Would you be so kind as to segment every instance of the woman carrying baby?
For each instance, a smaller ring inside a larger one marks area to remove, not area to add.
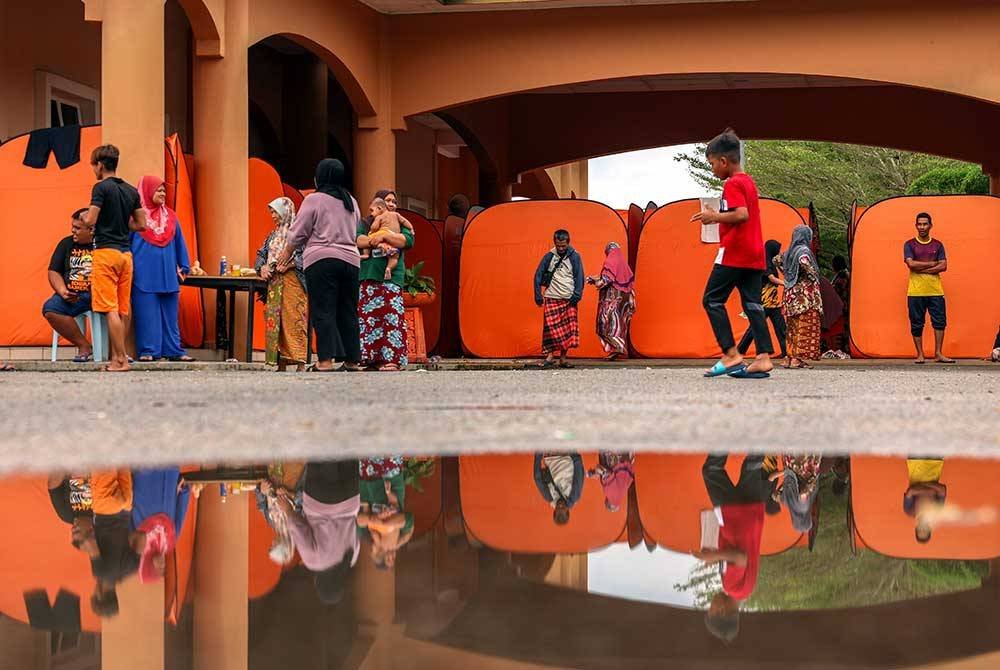
[[[405,272],[405,250],[412,247],[414,240],[412,228],[401,216],[399,232],[387,231],[373,242],[370,237],[373,220],[360,221],[357,228],[357,245],[359,249],[373,251],[361,261],[360,278],[360,295],[357,314],[360,331],[362,364],[367,367],[375,367],[381,371],[399,371],[407,365],[407,338],[404,319],[403,288]],[[378,255],[375,251],[380,244],[386,244],[399,250],[395,267],[390,270],[389,263],[390,256]],[[375,198],[384,200],[388,212],[396,213],[396,194],[391,191],[379,191]]]

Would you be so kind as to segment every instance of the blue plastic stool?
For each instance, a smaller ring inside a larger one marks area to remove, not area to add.
[[[86,323],[88,319],[91,326],[91,335],[93,347],[93,358],[95,362],[105,362],[109,348],[106,318],[104,314],[88,311],[74,319],[82,332],[86,335]],[[51,362],[56,362],[59,342],[59,334],[53,330],[51,357]]]

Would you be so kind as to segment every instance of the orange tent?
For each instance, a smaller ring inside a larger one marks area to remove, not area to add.
[[[641,521],[646,535],[660,546],[678,552],[687,553],[700,550],[701,534],[700,513],[713,507],[706,490],[702,474],[706,454],[669,454],[641,453],[636,455],[636,493]],[[783,510],[778,516],[766,516],[760,551],[765,555],[778,554],[806,541],[806,537],[793,529],[788,512]],[[731,455],[727,463],[727,471],[734,482],[738,481],[743,456]]]
[[[958,527],[942,527],[934,530],[930,541],[922,544],[915,540],[915,520],[905,514],[902,507],[904,494],[908,486],[908,473],[905,458],[893,457],[853,456],[851,464],[851,496],[857,532],[865,547],[895,558],[924,559],[985,560],[1000,557],[1000,523]],[[995,491],[996,483],[1000,478],[1000,462],[965,458],[946,458],[940,481],[947,486],[947,502],[968,510],[981,507],[1000,507],[1000,496]]]
[[[249,185],[248,189],[249,211],[249,229],[248,234],[249,242],[247,260],[248,266],[252,267],[259,247],[274,228],[274,224],[269,212],[268,203],[286,194],[281,180],[274,168],[264,161],[252,157],[249,161]],[[265,326],[263,305],[259,300],[255,300],[255,315],[253,341],[255,350],[263,350],[265,346]]]
[[[863,355],[871,357],[910,357],[914,355],[909,325],[906,299],[908,271],[903,261],[903,244],[915,235],[914,223],[917,212],[929,212],[934,220],[933,236],[944,243],[949,269],[942,276],[947,303],[948,325],[945,338],[945,351],[952,356],[977,359],[986,353],[1000,318],[1000,294],[990,288],[1000,285],[1000,265],[995,260],[1000,253],[1000,198],[989,196],[919,196],[889,199],[867,208],[858,222],[852,251],[851,334],[853,345]],[[928,321],[924,338],[925,351],[929,356],[933,351],[933,333]]]
[[[40,170],[22,165],[29,137],[25,135],[9,140],[0,146],[0,231],[6,240],[16,240],[16,252],[9,253],[0,267],[0,285],[7,287],[0,294],[0,346],[42,346],[51,344],[52,328],[41,316],[42,303],[53,294],[47,278],[48,263],[56,244],[70,233],[71,214],[76,210],[89,205],[91,190],[95,182],[94,174],[88,162],[89,154],[101,143],[101,126],[82,128],[80,144],[81,161],[70,167],[60,170],[54,157],[50,156],[46,167]]]
[[[414,228],[414,247],[405,253],[404,261],[408,270],[420,262],[425,262],[421,274],[432,278],[438,288],[438,298],[429,305],[421,308],[423,316],[427,351],[432,352],[438,344],[442,322],[443,246],[441,236],[434,224],[418,213],[407,210],[399,210],[400,214],[410,221]]]
[[[699,200],[689,199],[668,204],[656,210],[643,227],[636,264],[636,280],[635,285],[637,308],[631,331],[631,343],[638,353],[650,358],[706,358],[716,356],[720,353],[702,305],[703,292],[719,246],[700,242],[700,226],[689,221],[699,209]],[[764,239],[781,240],[783,248],[787,246],[793,227],[804,223],[798,212],[790,206],[777,200],[760,199]],[[738,292],[734,291],[728,304],[730,318],[737,341],[749,324],[738,316],[741,311]]]
[[[542,310],[533,303],[533,277],[539,262],[552,246],[552,232],[565,227],[571,234],[572,244],[582,256],[585,273],[596,274],[603,265],[605,247],[609,241],[616,241],[627,252],[626,228],[615,210],[599,203],[585,200],[554,200],[550,201],[517,201],[491,207],[479,214],[466,230],[462,244],[459,293],[460,330],[464,346],[474,356],[505,358],[539,355],[541,350]],[[587,359],[606,355],[595,332],[598,291],[586,286],[579,310],[581,347],[570,353]]]
[[[625,534],[626,512],[624,507],[613,513],[606,509],[601,487],[595,482],[585,482],[582,497],[572,509],[569,522],[561,527],[552,520],[552,507],[541,496],[533,479],[533,454],[459,456],[460,489],[462,513],[467,527],[473,536],[493,549],[522,553],[587,553],[615,543]],[[582,454],[584,469],[594,468],[597,462],[597,454]]]
[[[295,206],[296,213],[300,208],[305,196],[304,197],[303,193],[294,187],[283,182],[282,187],[284,196],[290,198]]]
[[[167,204],[178,214],[181,230],[188,250],[191,263],[199,259],[199,251],[192,185],[193,181],[188,166],[188,160],[182,150],[178,136],[175,134],[165,139],[166,148],[164,177],[166,188]],[[183,344],[190,347],[202,347],[204,340],[204,315],[201,289],[190,287],[182,287],[179,308],[179,328]]]

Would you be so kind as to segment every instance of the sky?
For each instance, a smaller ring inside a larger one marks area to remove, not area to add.
[[[646,601],[682,607],[693,607],[695,593],[677,591],[673,585],[688,582],[690,572],[697,562],[692,556],[657,548],[650,554],[642,544],[633,551],[624,543],[616,543],[601,551],[588,555],[588,592],[632,600]]]
[[[616,209],[627,209],[632,202],[644,207],[650,199],[659,205],[686,198],[711,195],[695,183],[688,173],[686,164],[675,161],[674,156],[693,150],[694,145],[680,145],[672,147],[667,147],[620,154],[589,160],[589,199],[604,203]]]

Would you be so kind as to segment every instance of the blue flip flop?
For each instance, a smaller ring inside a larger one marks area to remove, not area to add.
[[[739,379],[763,379],[770,378],[770,373],[761,371],[749,372],[744,365],[744,369],[728,373],[728,376]]]
[[[713,367],[708,372],[704,373],[704,377],[711,378],[732,374],[746,369],[746,364],[741,362],[732,366],[726,367],[721,361],[717,361]]]

